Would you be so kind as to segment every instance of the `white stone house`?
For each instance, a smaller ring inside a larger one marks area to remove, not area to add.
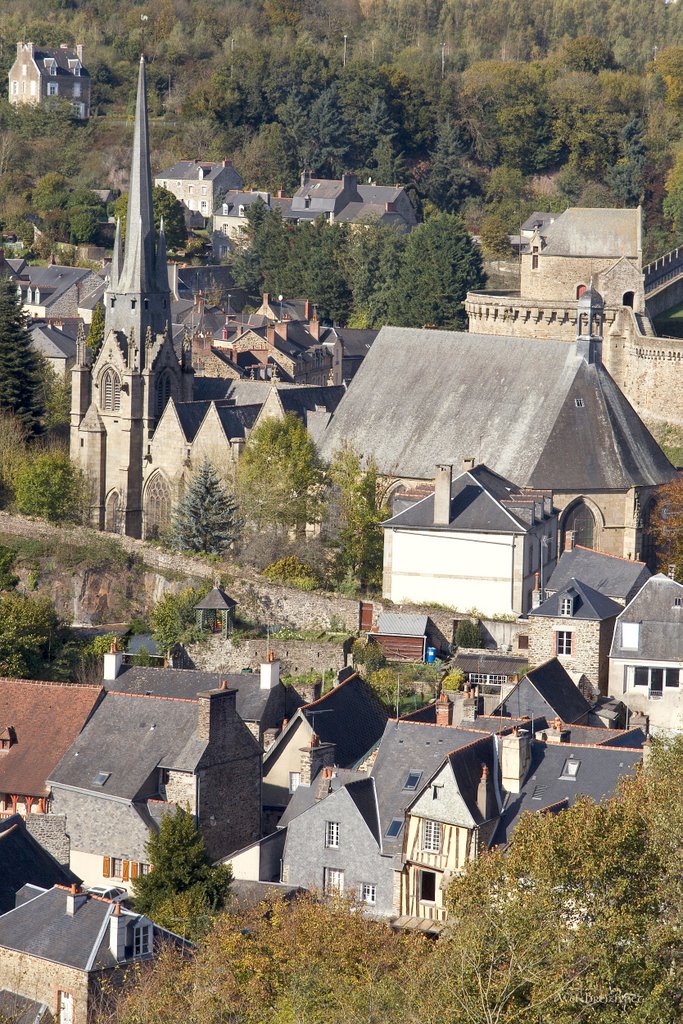
[[[384,523],[384,554],[383,597],[397,603],[433,603],[461,610],[475,609],[486,616],[526,613],[531,607],[535,573],[547,579],[555,565],[557,554],[557,516],[553,509],[552,492],[519,488],[483,465],[476,466],[468,459],[461,475],[452,480],[452,465],[438,466],[434,493],[422,499]]]
[[[662,574],[657,574],[649,579],[617,619],[610,656],[609,679],[609,695],[623,701],[631,712],[647,716],[652,732],[683,731],[683,586]]]

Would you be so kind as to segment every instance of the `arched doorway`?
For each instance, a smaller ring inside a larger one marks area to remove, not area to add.
[[[634,291],[626,291],[623,295],[622,302],[623,306],[633,309],[634,307],[635,295]]]
[[[105,530],[109,532],[120,533],[122,524],[122,513],[120,496],[118,491],[114,490],[108,495],[105,505]]]
[[[151,478],[145,490],[144,507],[144,536],[148,539],[157,539],[170,523],[172,503],[172,495],[169,483],[161,473],[157,472]]]
[[[564,550],[566,546],[566,539],[569,533],[574,533],[574,544],[594,549],[597,537],[596,521],[590,507],[581,499],[573,505],[567,512],[562,523],[562,545]]]

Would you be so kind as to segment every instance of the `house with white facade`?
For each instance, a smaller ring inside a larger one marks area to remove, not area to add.
[[[526,613],[531,607],[535,573],[547,579],[555,566],[557,555],[557,516],[553,509],[553,491],[520,488],[482,465],[474,466],[473,460],[465,460],[463,472],[453,481],[451,465],[438,466],[433,493],[400,512],[384,523],[384,553],[383,596],[396,603],[433,603],[461,610],[474,609],[486,616]]]
[[[683,731],[683,586],[660,573],[649,579],[617,619],[610,656],[609,679],[609,695],[624,701],[630,712],[646,716],[652,732]]]

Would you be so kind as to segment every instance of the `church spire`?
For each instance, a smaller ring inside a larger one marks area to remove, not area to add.
[[[159,291],[164,292],[169,290],[167,259],[164,223],[163,216],[160,223],[160,227],[156,258],[156,286]]]
[[[150,163],[145,64],[143,55],[140,59],[133,145],[133,153],[129,186],[126,232],[125,257],[118,290],[127,293],[144,293],[154,289],[155,251],[151,169]]]
[[[117,217],[115,237],[110,274],[110,282],[112,290],[117,288],[121,273],[123,260],[122,249],[121,220]]]

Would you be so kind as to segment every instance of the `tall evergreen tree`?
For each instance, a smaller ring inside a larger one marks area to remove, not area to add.
[[[192,480],[186,494],[178,506],[173,517],[174,540],[180,550],[220,555],[239,537],[243,521],[239,515],[236,500],[228,492],[208,459],[204,459]]]
[[[0,409],[12,412],[30,435],[41,432],[41,419],[43,412],[41,397],[42,391],[41,363],[38,354],[32,346],[26,323],[26,317],[17,294],[15,285],[8,278],[0,281]]]
[[[426,182],[427,195],[438,209],[447,212],[456,212],[471,190],[472,179],[463,162],[463,154],[458,131],[451,121],[449,116],[439,127],[436,145],[431,157],[431,166]]]
[[[98,354],[104,339],[105,321],[105,315],[103,302],[99,301],[94,308],[86,343],[91,353],[93,363]]]

